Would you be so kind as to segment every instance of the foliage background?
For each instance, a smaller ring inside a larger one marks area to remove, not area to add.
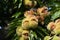
[[[1,34],[0,34],[2,37],[1,40],[4,40],[2,38],[7,39],[6,40],[10,39],[8,40],[17,40],[18,38],[15,31],[17,26],[21,24],[22,20],[24,17],[23,13],[24,15],[24,11],[29,10],[31,8],[26,8],[23,2],[25,0],[0,0],[0,24],[2,27],[1,31],[0,29],[1,33],[0,31]],[[36,33],[37,35],[38,40],[39,38],[43,38],[44,36],[49,35],[49,31],[46,29],[46,25],[51,21],[53,21],[57,19],[58,18],[60,18],[60,10],[59,12],[60,8],[60,0],[36,0],[38,3],[36,7],[34,8],[42,7],[43,6],[47,6],[49,11],[51,12],[49,16],[45,18],[45,25],[38,25],[40,26],[37,31],[37,29],[32,31],[34,31],[32,34],[33,36],[35,31],[35,35]],[[6,37],[7,37],[8,38],[6,38]]]

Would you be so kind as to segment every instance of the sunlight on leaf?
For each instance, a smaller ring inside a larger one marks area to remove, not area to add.
[[[18,18],[21,13],[22,12],[18,12],[16,13],[11,17],[14,18],[12,17]]]
[[[56,12],[52,15],[51,20],[55,20],[56,18],[60,17],[60,10]]]

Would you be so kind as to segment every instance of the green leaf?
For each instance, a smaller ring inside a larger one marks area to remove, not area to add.
[[[18,38],[17,34],[14,34],[14,35],[11,40],[18,40],[19,36]]]
[[[20,8],[22,3],[19,3],[18,9],[19,8]]]
[[[44,28],[40,26],[37,28],[47,35],[49,35],[47,29],[46,31],[46,27],[44,30]]]
[[[21,16],[21,12],[17,12],[11,17],[14,18],[12,17],[18,18],[19,16],[20,14]]]
[[[14,0],[14,3],[18,2],[16,1],[18,0]]]
[[[18,8],[20,8],[22,4],[22,0],[20,0],[20,2],[18,6]]]
[[[56,12],[51,16],[51,20],[55,20],[56,18],[60,17],[60,10]]]
[[[30,40],[34,40],[34,38],[37,39],[37,36],[35,32],[31,30],[30,31]]]

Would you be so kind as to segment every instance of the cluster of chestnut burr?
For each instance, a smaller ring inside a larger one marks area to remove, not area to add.
[[[20,40],[29,40],[29,32],[31,28],[34,29],[38,27],[38,23],[40,20],[40,22],[43,26],[44,22],[44,18],[49,15],[49,13],[47,7],[43,6],[44,7],[39,8],[35,11],[31,9],[32,10],[26,11],[25,10],[24,14],[25,17],[22,21],[21,27],[17,27],[16,32],[18,35],[19,37],[20,35]]]
[[[36,9],[37,10],[31,9],[24,12],[24,17],[25,17],[22,21],[22,22],[21,26],[17,27],[16,31],[17,35],[21,38],[18,40],[29,40],[29,37],[30,29],[34,29],[38,27],[38,22],[40,22],[43,26],[45,17],[49,15],[48,8],[45,6],[41,7]],[[37,5],[37,2],[34,0],[35,1],[29,0],[24,0],[24,4],[27,6],[33,7]]]
[[[47,25],[47,29],[51,31],[51,34],[50,35],[45,37],[44,40],[60,40],[60,19],[56,19],[58,20],[55,20],[55,22],[51,22]]]

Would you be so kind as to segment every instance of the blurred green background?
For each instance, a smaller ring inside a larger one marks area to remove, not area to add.
[[[30,8],[26,8],[26,6],[24,5],[24,2],[23,2],[24,0],[0,0],[0,40],[5,40],[6,39],[7,40],[15,39],[16,38],[16,36],[14,36],[15,35],[15,30],[17,25],[18,26],[19,24],[21,24],[22,19],[25,17],[23,16],[24,11],[29,10]],[[42,6],[47,6],[48,7],[48,9],[51,12],[50,16],[46,18],[46,20],[45,21],[46,23],[45,24],[48,24],[49,21],[51,21],[51,20],[53,21],[53,20],[55,20],[56,18],[60,18],[60,14],[59,14],[60,12],[59,12],[58,15],[55,12],[58,12],[60,10],[60,0],[36,0],[37,1],[37,6],[33,8],[37,8]],[[48,32],[44,31],[45,28],[47,30],[46,27],[41,28],[43,29],[42,31],[41,34],[39,33],[38,33],[40,30],[38,30],[38,32],[37,32],[38,34],[41,35],[40,37],[42,36],[42,37],[46,35],[44,35],[45,32],[48,33]],[[8,38],[5,38],[6,37],[6,35],[9,35]],[[11,27],[9,27],[10,25]],[[47,20],[49,20],[47,21]],[[8,29],[10,29],[8,30]],[[44,33],[42,34],[42,33]],[[11,34],[13,34],[11,35]],[[55,14],[54,14],[55,13]],[[59,16],[58,15],[59,15]],[[45,26],[45,25],[44,25]],[[13,30],[13,31],[12,30]],[[47,35],[47,34],[46,34]],[[43,35],[43,36],[42,35]],[[14,37],[13,37],[14,36]]]

